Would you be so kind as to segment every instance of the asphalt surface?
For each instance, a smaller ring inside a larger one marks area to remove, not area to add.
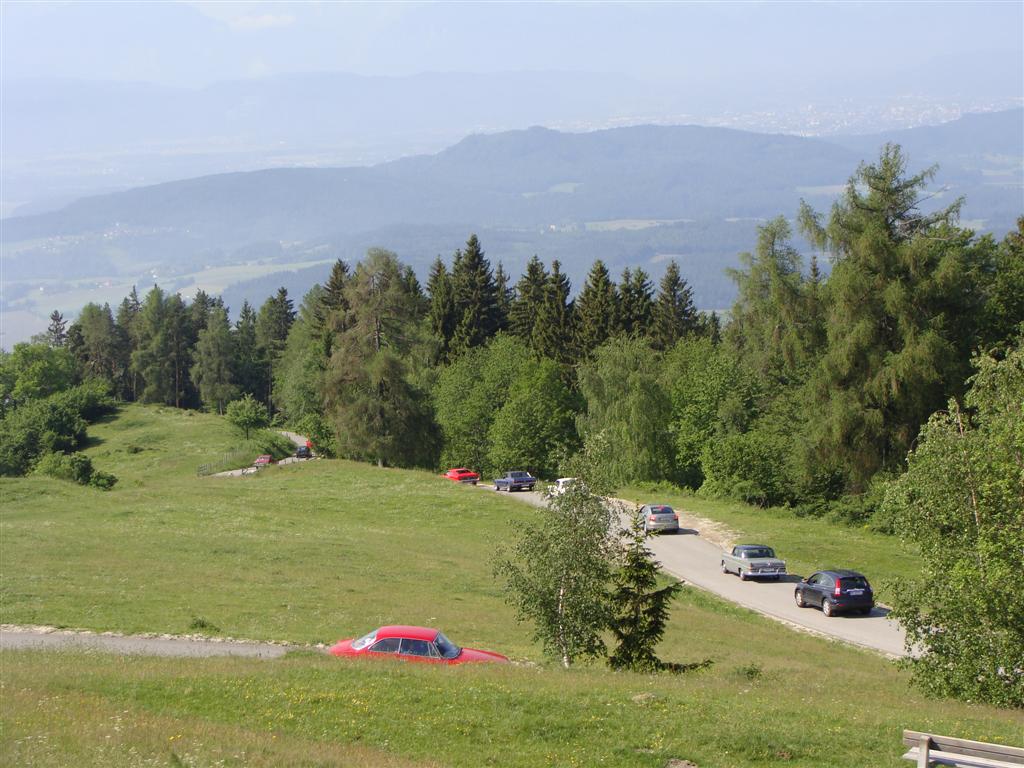
[[[0,631],[0,650],[37,649],[56,650],[71,649],[99,651],[127,655],[139,655],[173,657],[190,657],[236,656],[262,658],[275,658],[283,656],[295,647],[287,645],[241,641],[219,641],[185,637],[157,636],[132,636],[56,630],[43,628],[2,627]]]
[[[818,608],[797,608],[794,599],[795,583],[808,574],[791,574],[784,580],[741,581],[736,575],[721,573],[722,546],[706,540],[701,534],[701,528],[708,524],[688,513],[681,512],[682,533],[651,536],[648,544],[665,571],[688,583],[798,629],[878,651],[894,658],[908,655],[904,645],[905,634],[896,622],[888,618],[886,609],[877,606],[869,616],[845,615],[825,617]],[[514,499],[540,507],[546,504],[540,492],[515,492],[508,495]],[[785,559],[785,552],[778,555]]]

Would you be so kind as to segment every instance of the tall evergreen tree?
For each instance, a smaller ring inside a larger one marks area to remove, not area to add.
[[[123,394],[130,400],[137,400],[144,385],[137,368],[129,363],[132,355],[138,347],[140,338],[139,321],[141,305],[136,288],[133,284],[131,291],[118,307],[116,321],[128,363]]]
[[[659,350],[670,350],[682,337],[699,332],[700,326],[699,314],[694,306],[692,289],[681,277],[676,262],[671,260],[660,283],[659,292],[654,305],[651,333],[652,346]]]
[[[212,306],[205,326],[198,334],[198,340],[195,351],[195,362],[191,370],[192,378],[198,388],[202,404],[219,414],[223,413],[228,403],[238,394],[232,378],[232,366],[234,355],[231,332],[226,310],[221,306]]]
[[[128,351],[123,347],[123,338],[119,332],[108,303],[101,307],[97,304],[91,303],[83,307],[75,324],[77,328],[74,353],[81,371],[87,377],[101,378],[117,384],[123,375],[127,360]]]
[[[438,354],[440,361],[449,359],[450,345],[457,323],[454,294],[451,278],[442,259],[439,255],[432,265],[427,285],[427,291],[430,301],[430,307],[428,315],[430,328],[439,345]]]
[[[257,341],[257,315],[252,306],[245,299],[234,329],[234,356],[233,379],[242,394],[251,394],[262,402],[266,401],[266,391],[269,386],[269,377],[265,356]]]
[[[483,345],[497,330],[499,325],[497,289],[490,265],[475,234],[468,238],[465,248],[453,263],[452,282],[457,323],[451,342],[451,348],[455,355],[472,347]]]
[[[189,354],[189,342],[190,328],[186,307],[178,294],[167,296],[158,286],[154,286],[143,302],[139,317],[139,346],[132,354],[131,366],[140,373],[145,383],[141,398],[148,402],[159,402],[178,407],[182,406],[190,383],[188,372],[190,363]]]
[[[67,339],[67,324],[63,316],[58,310],[54,310],[50,316],[50,322],[46,331],[47,343],[53,347],[63,347]]]
[[[286,289],[281,286],[275,296],[269,297],[261,307],[256,319],[256,340],[267,365],[267,388],[264,394],[269,408],[273,408],[271,384],[274,378],[274,372],[285,345],[289,330],[296,314]]]
[[[643,337],[649,335],[653,313],[653,288],[648,275],[643,269],[638,267],[634,270],[625,269],[622,275],[619,288],[620,298],[620,328],[625,334]]]
[[[542,262],[535,254],[529,261],[525,272],[516,285],[514,298],[510,308],[510,330],[515,336],[528,342],[532,341],[535,326],[544,301],[545,291],[548,281],[548,274]]]
[[[934,168],[908,177],[904,155],[897,145],[886,145],[877,163],[860,166],[824,226],[805,204],[801,212],[802,223],[814,243],[829,250],[834,265],[828,284],[827,349],[815,379],[819,410],[818,448],[824,461],[837,461],[845,471],[850,491],[861,492],[877,469],[899,467],[928,414],[943,406],[948,396],[962,393],[969,370],[969,350],[975,336],[964,325],[980,317],[979,254],[970,233],[955,228],[960,202],[929,214],[921,210],[923,188],[934,175]]]
[[[335,425],[339,454],[352,458],[375,461],[379,465],[431,465],[435,461],[436,431],[425,394],[414,382],[415,349],[424,343],[421,331],[423,316],[422,296],[412,295],[401,264],[393,253],[373,248],[358,266],[346,292],[351,309],[349,327],[335,339],[331,363],[325,377],[324,395],[329,415]]]
[[[496,301],[497,309],[497,331],[503,331],[509,329],[511,305],[514,293],[509,283],[509,277],[500,261],[499,260],[495,272]]]
[[[573,351],[573,305],[570,300],[571,285],[567,276],[561,272],[560,261],[554,260],[544,292],[544,298],[534,326],[531,344],[537,354],[555,361],[566,367],[574,364],[575,358]]]
[[[618,330],[618,297],[615,286],[603,261],[597,259],[593,264],[586,281],[575,303],[575,336],[577,349],[582,358],[589,357],[591,353],[613,335]]]

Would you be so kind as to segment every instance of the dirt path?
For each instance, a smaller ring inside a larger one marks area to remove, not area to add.
[[[153,635],[125,635],[107,632],[103,633],[60,629],[42,626],[0,625],[0,650],[33,649],[84,649],[128,655],[142,655],[172,657],[197,657],[234,656],[264,658],[278,658],[293,650],[324,650],[318,646],[306,646],[193,636]]]

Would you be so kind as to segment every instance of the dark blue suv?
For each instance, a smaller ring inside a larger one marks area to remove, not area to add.
[[[842,611],[854,611],[868,615],[874,606],[873,592],[868,581],[862,574],[848,570],[829,570],[817,572],[797,585],[794,596],[798,607],[814,606],[819,607],[827,617]]]

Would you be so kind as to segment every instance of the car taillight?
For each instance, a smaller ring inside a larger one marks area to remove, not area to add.
[[[656,522],[657,520],[657,516],[653,514],[652,513],[649,517],[649,521],[652,522]]]
[[[841,596],[841,579],[837,579],[835,585],[834,596],[838,597]]]

